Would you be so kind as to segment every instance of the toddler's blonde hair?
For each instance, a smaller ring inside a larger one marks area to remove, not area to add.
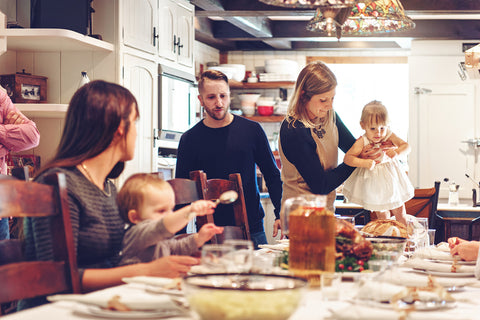
[[[125,182],[117,196],[117,201],[120,215],[126,223],[130,223],[128,216],[128,212],[131,210],[135,210],[139,211],[143,204],[145,192],[147,186],[152,186],[161,190],[173,190],[169,183],[154,174],[148,173],[137,173],[129,177]]]
[[[362,111],[360,122],[364,124],[365,126],[369,126],[373,124],[380,125],[389,125],[390,122],[388,112],[385,106],[379,101],[373,100],[365,105]]]

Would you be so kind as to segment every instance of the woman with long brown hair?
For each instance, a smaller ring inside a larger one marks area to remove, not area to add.
[[[90,291],[121,284],[122,277],[141,275],[176,277],[187,272],[191,266],[199,263],[197,258],[174,256],[166,257],[147,263],[117,267],[120,257],[121,246],[124,233],[124,223],[119,214],[116,199],[117,192],[111,178],[116,178],[123,170],[124,162],[133,159],[136,136],[136,121],[139,116],[136,99],[128,90],[117,84],[96,80],[81,87],[72,98],[67,112],[64,130],[56,155],[41,171],[35,180],[41,183],[46,175],[55,172],[62,172],[66,175],[69,200],[69,206],[80,274],[83,291]],[[47,260],[52,258],[49,227],[44,218],[26,219],[24,224],[25,230],[26,251],[29,258],[37,260]]]

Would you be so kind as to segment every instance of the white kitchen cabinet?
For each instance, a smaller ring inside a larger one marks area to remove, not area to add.
[[[153,146],[153,129],[157,127],[157,121],[158,117],[157,112],[158,109],[152,106],[157,106],[157,89],[158,85],[157,66],[156,62],[129,54],[125,54],[123,58],[124,78],[123,85],[133,93],[137,100],[140,116],[139,121],[136,126],[137,130],[137,138],[134,159],[126,163],[126,167],[120,178],[120,184],[133,173],[142,172],[152,172],[156,171],[157,151]]]
[[[193,53],[194,31],[193,21],[194,15],[194,6],[183,0],[159,0],[159,7],[158,30],[159,30],[158,53],[161,58],[173,62],[175,62],[186,67],[193,67]]]
[[[155,54],[157,50],[156,49],[157,41],[155,37],[158,33],[157,28],[158,15],[157,0],[122,0],[122,32],[123,44],[136,49]]]
[[[110,81],[115,81],[114,67],[115,59],[115,47],[112,43],[86,36],[70,30],[58,29],[7,29],[0,23],[0,40],[5,44],[6,52],[0,55],[0,70],[5,74],[10,74],[24,70],[28,73],[47,77],[47,103],[41,103],[15,104],[19,110],[36,123],[41,136],[40,144],[35,148],[21,153],[31,153],[40,156],[43,164],[49,161],[54,155],[62,133],[67,106],[74,92],[78,87],[81,71],[86,70],[91,78],[100,78]],[[0,22],[3,16],[0,12]]]

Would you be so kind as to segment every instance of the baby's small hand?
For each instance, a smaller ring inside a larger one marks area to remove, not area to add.
[[[202,226],[196,235],[195,239],[196,239],[197,246],[200,247],[206,242],[210,240],[215,234],[219,234],[223,232],[224,228],[223,227],[219,227],[212,223],[207,223]]]
[[[368,159],[367,162],[368,166],[366,166],[367,169],[372,170],[373,170],[376,164],[376,161],[374,160]]]
[[[207,200],[200,200],[193,202],[191,205],[191,211],[196,213],[197,216],[201,216],[214,213],[214,209],[216,205],[213,201]]]
[[[394,158],[399,154],[394,150],[396,149],[389,149],[385,152],[387,156],[393,159]]]

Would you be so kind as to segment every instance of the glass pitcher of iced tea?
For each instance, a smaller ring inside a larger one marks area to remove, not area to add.
[[[294,275],[308,279],[311,284],[319,284],[321,274],[325,272],[335,272],[335,230],[336,226],[334,213],[325,208],[327,198],[323,195],[303,195],[296,197],[287,199],[282,206],[281,216],[283,233],[289,236],[289,269]]]

